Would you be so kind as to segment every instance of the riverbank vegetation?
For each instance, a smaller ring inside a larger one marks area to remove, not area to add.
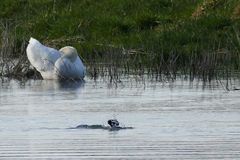
[[[88,74],[93,77],[103,76],[107,74],[111,77],[118,77],[119,74],[147,74],[152,75],[157,79],[161,79],[163,75],[169,78],[173,79],[178,75],[187,75],[188,79],[200,78],[204,80],[210,80],[217,76],[229,76],[240,69],[240,4],[239,0],[138,0],[80,0],[1,0],[0,5],[0,28],[1,38],[0,42],[1,54],[1,67],[9,70],[7,75],[15,75],[22,76],[20,71],[24,67],[29,66],[26,57],[25,49],[29,38],[34,37],[49,46],[59,48],[69,44],[76,47],[88,68]],[[12,61],[12,65],[4,63]],[[25,75],[29,72],[25,69]]]

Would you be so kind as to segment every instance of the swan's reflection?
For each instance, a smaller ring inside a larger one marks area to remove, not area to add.
[[[46,91],[63,90],[73,91],[81,89],[83,86],[84,88],[85,81],[66,80],[31,80],[33,81],[29,81],[29,86],[35,91]]]
[[[84,80],[78,80],[80,81],[72,80],[60,80],[56,81],[58,82],[58,88],[61,89],[65,89],[76,90],[84,86],[85,82]]]

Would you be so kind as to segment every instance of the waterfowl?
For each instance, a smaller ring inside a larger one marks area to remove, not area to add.
[[[106,122],[111,126],[100,125],[96,125],[98,124],[92,125],[83,124],[76,126],[78,127],[72,127],[68,129],[100,129],[112,131],[116,131],[124,129],[133,129],[133,127],[123,127],[119,126],[119,123],[117,119],[110,119]]]
[[[109,121],[108,119],[108,124],[113,128],[119,127],[119,122],[115,119],[110,119]]]
[[[68,46],[61,48],[59,51],[53,48],[47,47],[42,44],[37,40],[33,38],[30,38],[29,43],[26,50],[28,59],[33,66],[34,67],[35,67],[37,71],[39,71],[43,79],[78,79],[82,80],[84,78],[86,71],[85,67],[81,59],[79,58],[77,50],[74,47]]]

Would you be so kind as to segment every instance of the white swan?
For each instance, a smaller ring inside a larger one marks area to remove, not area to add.
[[[30,62],[36,69],[36,70],[40,72],[44,80],[45,79],[83,79],[85,75],[86,71],[85,67],[82,62],[78,55],[77,51],[75,48],[68,46],[61,48],[59,51],[55,49],[42,45],[40,42],[33,38],[30,38],[29,45],[28,43],[27,50],[27,56]]]

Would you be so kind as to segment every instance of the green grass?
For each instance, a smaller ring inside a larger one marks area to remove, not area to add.
[[[196,1],[188,0],[128,0],[27,0],[0,0],[0,18],[2,23],[10,24],[11,34],[15,36],[16,48],[20,47],[22,42],[34,37],[51,46],[60,47],[67,45],[72,45],[79,50],[82,57],[90,64],[97,61],[110,61],[108,58],[111,50],[120,50],[114,54],[121,54],[122,48],[129,50],[134,50],[142,54],[128,57],[127,62],[135,67],[143,66],[155,70],[163,70],[164,64],[173,68],[173,62],[176,68],[185,68],[191,72],[196,67],[200,72],[208,68],[215,67],[215,69],[222,69],[227,65],[228,67],[239,70],[240,65],[239,53],[240,49],[239,45],[240,21],[239,7],[240,3],[238,0],[211,0],[200,0]],[[3,32],[4,27],[0,27],[0,32]],[[198,9],[204,6],[204,11]],[[5,43],[1,41],[0,44]],[[223,50],[227,52],[222,53]]]

